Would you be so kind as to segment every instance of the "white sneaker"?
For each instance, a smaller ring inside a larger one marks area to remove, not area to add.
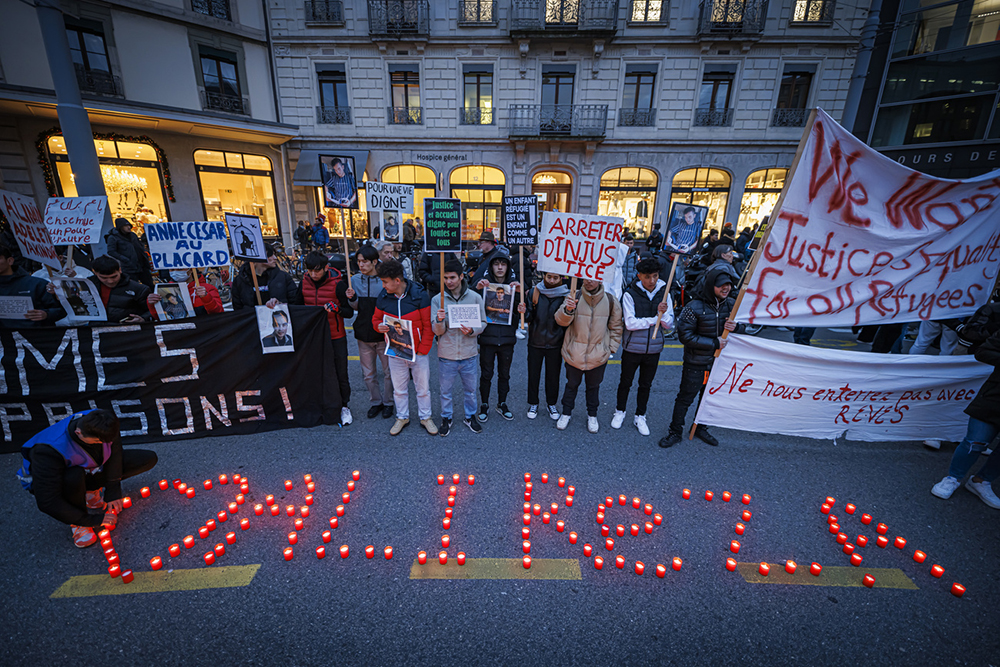
[[[634,418],[634,424],[637,428],[641,435],[645,436],[649,436],[650,432],[646,422],[646,419],[644,415],[636,415]]]
[[[599,430],[599,425],[597,417],[588,416],[587,428],[590,433],[597,433]]]
[[[960,486],[960,481],[954,477],[946,476],[939,482],[932,487],[931,492],[934,496],[944,499],[949,499],[957,488]]]
[[[527,418],[531,419],[535,419],[537,417],[538,405],[529,405],[527,414]]]
[[[547,406],[549,417],[555,421],[560,418],[560,414],[558,410],[554,405]]]
[[[939,450],[943,441],[936,439],[928,439],[923,441],[923,445],[931,449]]]
[[[993,449],[992,448],[988,448],[984,450],[983,455],[985,456],[989,456],[993,453]]]
[[[343,407],[341,411],[341,425],[350,425],[353,421],[353,417],[351,412],[348,407]]]
[[[986,504],[990,507],[996,509],[1000,509],[1000,498],[992,491],[991,484],[989,481],[975,482],[971,479],[964,485],[968,490],[976,495]]]
[[[556,426],[558,430],[565,430],[567,427],[570,420],[570,415],[560,415],[557,422]]]
[[[617,411],[614,413],[611,425],[613,429],[620,429],[623,423],[624,419],[626,415],[624,411]]]

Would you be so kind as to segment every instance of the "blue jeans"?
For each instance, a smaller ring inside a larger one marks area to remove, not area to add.
[[[963,479],[981,454],[1000,431],[1000,427],[984,422],[974,418],[970,418],[965,439],[958,445],[951,460],[948,475],[959,480]],[[991,455],[976,475],[991,483],[1000,475],[1000,456]]]
[[[458,361],[439,358],[439,368],[441,391],[441,417],[451,419],[453,412],[452,390],[456,377],[460,377],[464,395],[464,410],[466,419],[471,418],[476,412],[477,407],[475,390],[477,375],[478,355],[467,359]]]

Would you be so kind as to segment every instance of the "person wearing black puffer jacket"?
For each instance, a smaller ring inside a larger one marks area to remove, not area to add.
[[[108,256],[118,260],[123,270],[128,276],[152,289],[154,284],[149,264],[144,247],[138,237],[132,230],[132,225],[127,219],[119,217],[115,219],[114,228],[106,237],[107,249]]]
[[[247,307],[251,308],[257,305],[253,281],[250,271],[254,270],[257,274],[257,283],[259,287],[262,305],[274,306],[279,303],[293,303],[297,290],[296,283],[290,274],[277,268],[274,247],[270,244],[265,244],[267,262],[245,262],[233,280],[231,292],[233,309],[237,310]]]
[[[512,317],[511,324],[488,324],[479,338],[480,354],[480,408],[477,416],[479,422],[486,422],[488,418],[489,400],[495,363],[498,377],[497,390],[497,412],[507,420],[513,420],[513,414],[505,403],[509,390],[510,371],[516,342],[517,321]],[[490,283],[508,285],[514,290],[513,311],[517,313],[520,302],[520,293],[510,271],[510,259],[507,255],[498,253],[491,260],[483,277],[475,286],[485,296],[485,289]]]
[[[95,259],[91,266],[93,273],[88,279],[96,285],[105,308],[108,322],[115,323],[121,322],[134,323],[149,321],[152,317],[148,308],[147,299],[151,291],[148,287],[124,274],[119,262],[113,258],[105,255]]]
[[[668,434],[658,442],[660,447],[670,447],[680,442],[687,412],[696,397],[703,393],[706,381],[715,359],[715,352],[723,348],[726,342],[722,337],[724,331],[741,331],[743,326],[728,320],[736,301],[730,294],[733,284],[732,274],[720,267],[714,267],[705,273],[703,290],[684,307],[676,322],[678,338],[684,346],[682,376],[674,407]],[[708,431],[704,425],[698,425],[695,435],[708,444],[716,447],[719,443]]]
[[[551,419],[558,420],[560,412],[557,406],[562,362],[561,352],[566,329],[555,322],[555,314],[569,293],[561,275],[554,273],[544,273],[542,285],[537,285],[529,291],[525,307],[525,318],[528,323],[528,408],[527,417],[532,420],[537,416],[539,400],[539,388],[543,363],[545,367],[545,389],[547,412]]]

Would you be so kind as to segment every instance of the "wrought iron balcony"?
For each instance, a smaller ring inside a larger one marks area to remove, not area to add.
[[[120,97],[124,96],[120,78],[107,72],[96,70],[85,70],[78,66],[76,70],[77,81],[81,93],[107,96]]]
[[[201,91],[201,99],[203,109],[248,115],[249,102],[248,98],[237,95],[230,95],[209,91]]]
[[[304,5],[305,9],[305,19],[306,23],[339,25],[344,25],[344,10],[342,0],[306,0]]]
[[[232,20],[230,8],[228,0],[191,0],[192,11],[216,18],[228,21]]]
[[[724,109],[710,108],[699,108],[695,110],[695,116],[693,125],[697,127],[728,127],[732,125],[734,110],[733,108]]]
[[[515,34],[532,33],[585,33],[589,34],[608,33],[613,34],[617,29],[619,0],[512,0],[510,23],[510,32]]]
[[[318,106],[316,109],[317,124],[352,124],[351,106],[344,106],[330,107]]]
[[[510,122],[509,135],[523,137],[603,137],[606,132],[608,105],[509,105]]]
[[[460,124],[465,125],[493,125],[495,122],[495,109],[486,107],[465,107],[459,109],[459,116]]]
[[[832,23],[834,14],[835,4],[834,0],[795,0],[791,22],[796,25],[809,24],[827,24]]]
[[[773,110],[771,122],[771,127],[804,127],[808,120],[811,109],[807,108],[777,108]]]
[[[429,36],[429,0],[368,0],[368,11],[369,35],[373,38],[379,38],[398,39]]]
[[[496,0],[459,0],[459,16],[458,21],[459,25],[475,26],[486,25],[495,25],[497,22],[497,5]]]
[[[767,11],[767,0],[702,0],[700,8],[699,34],[703,36],[716,36],[720,35],[737,36],[755,36],[760,34],[763,29]]]
[[[618,126],[623,127],[649,127],[655,125],[656,109],[619,109],[618,122]]]
[[[423,124],[422,111],[422,107],[409,107],[388,107],[388,124],[413,125],[419,125]]]

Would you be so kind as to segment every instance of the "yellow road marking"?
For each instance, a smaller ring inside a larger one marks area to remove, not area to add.
[[[525,569],[521,559],[487,558],[467,559],[465,565],[460,566],[454,558],[450,558],[447,565],[442,565],[435,559],[429,558],[427,564],[421,566],[415,559],[411,567],[410,579],[511,579],[534,580],[582,580],[578,559],[532,559],[531,569]]]
[[[799,563],[795,575],[789,574],[784,570],[784,563],[770,563],[771,570],[766,578],[758,573],[758,563],[744,563],[740,562],[737,569],[747,583],[801,585],[845,587],[864,587],[863,578],[865,574],[870,574],[876,579],[874,588],[884,588],[918,590],[918,586],[899,568],[869,568],[849,566],[824,566],[820,576],[813,576],[809,571],[809,563]]]
[[[52,594],[50,598],[73,598],[140,593],[147,593],[220,588],[242,587],[250,584],[261,564],[254,565],[209,567],[199,569],[147,572],[137,572],[133,581],[127,584],[123,583],[119,577],[113,578],[107,575],[84,575],[71,577]]]
[[[681,365],[684,363],[681,361],[659,361],[657,365],[667,365],[674,366]],[[611,364],[620,365],[622,360],[609,360],[608,363]]]
[[[357,361],[361,359],[360,358],[359,355],[349,355],[348,358],[348,360],[353,360]]]

